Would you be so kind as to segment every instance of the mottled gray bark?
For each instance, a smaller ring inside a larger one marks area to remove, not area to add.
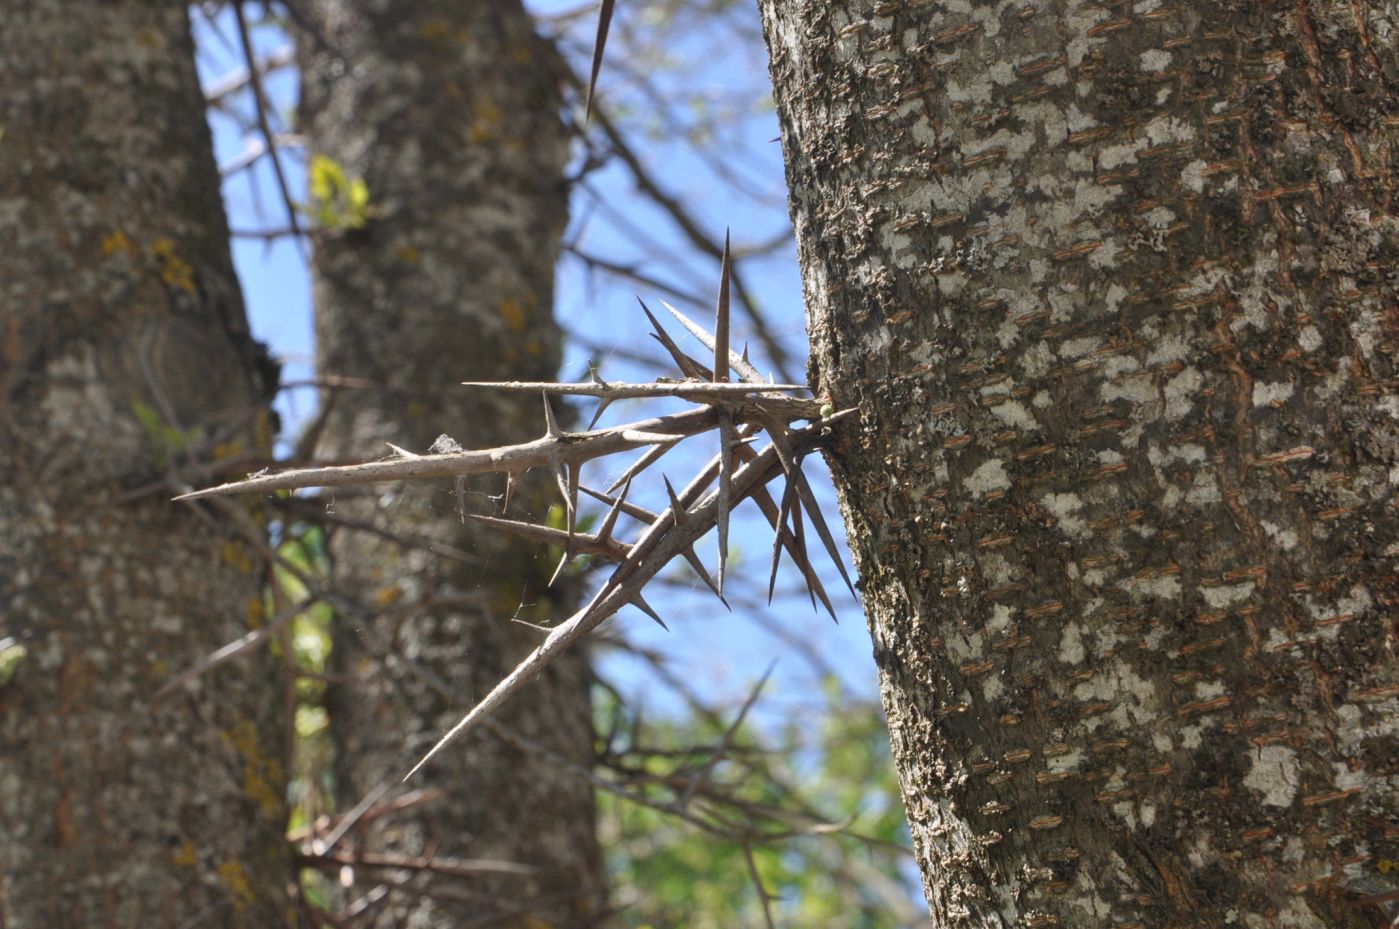
[[[11,0],[0,4],[0,469],[0,635],[14,636],[27,652],[0,691],[0,925],[17,929],[289,925],[283,743],[276,665],[271,655],[228,665],[154,706],[150,698],[169,677],[262,621],[263,564],[251,547],[222,533],[193,507],[169,503],[168,466],[194,457],[243,456],[264,447],[269,434],[266,401],[276,377],[248,333],[233,267],[185,10],[182,4],[135,2],[115,4]]]
[[[306,8],[325,45],[303,42],[303,110],[312,156],[328,156],[369,187],[370,207],[363,228],[325,231],[315,243],[318,360],[323,373],[373,379],[376,389],[340,393],[321,448],[333,457],[359,460],[385,453],[387,442],[422,453],[444,432],[471,448],[528,440],[543,432],[541,402],[462,388],[461,380],[554,377],[561,336],[551,317],[553,269],[566,216],[566,135],[544,47],[518,2],[421,4],[399,0],[321,0]],[[534,546],[514,544],[460,522],[452,485],[335,501],[334,513],[464,550],[480,561],[470,564],[341,529],[330,544],[337,586],[376,611],[371,622],[336,626],[334,665],[349,680],[330,694],[342,802],[353,803],[383,780],[396,781],[468,707],[541,640],[539,631],[511,620],[550,622],[570,613],[571,592],[546,589],[551,567]],[[590,787],[558,762],[487,732],[456,745],[414,779],[414,786],[443,788],[446,799],[376,826],[364,843],[379,851],[513,861],[538,870],[532,875],[487,875],[471,880],[427,875],[371,912],[367,925],[438,926],[502,917],[504,925],[590,925],[603,910],[607,894]],[[559,662],[499,718],[499,726],[529,744],[587,768],[593,756],[588,663],[581,653]],[[547,480],[522,481],[514,503],[541,513],[556,499]],[[503,481],[472,484],[464,502],[468,511],[493,512]]]
[[[1396,618],[1399,460],[1399,226],[1393,201],[1399,173],[1399,11],[1392,2],[964,2],[763,0],[813,341],[813,384],[861,414],[831,458],[862,580],[898,768],[936,926],[1366,926],[1387,924],[1396,903],[1364,899],[1396,890]]]

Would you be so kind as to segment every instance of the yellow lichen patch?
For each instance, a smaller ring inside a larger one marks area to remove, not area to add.
[[[474,109],[474,120],[467,132],[467,141],[472,144],[483,144],[495,138],[502,123],[502,112],[499,106],[489,100],[481,100]]]
[[[242,442],[232,441],[231,442],[221,443],[215,446],[210,452],[213,461],[223,461],[239,457],[246,452]]]
[[[273,433],[271,414],[264,408],[257,413],[254,423],[254,444],[257,449],[267,451],[272,447]]]
[[[195,291],[193,268],[175,253],[175,246],[172,240],[163,237],[152,243],[151,252],[157,263],[159,276],[167,286],[190,293]]]
[[[423,39],[431,42],[436,41],[449,43],[464,44],[470,35],[467,30],[453,27],[452,23],[445,19],[437,18],[427,21],[420,29],[420,35]]]
[[[263,625],[263,621],[265,617],[265,610],[261,596],[254,596],[249,599],[245,611],[247,625],[249,629],[258,629]]]
[[[374,599],[377,605],[381,607],[387,607],[397,602],[402,596],[403,590],[396,585],[391,584],[380,588],[376,593]]]
[[[221,557],[223,562],[243,574],[251,573],[255,567],[255,563],[248,550],[246,545],[238,541],[230,540],[222,546]]]
[[[275,758],[264,754],[260,749],[258,731],[250,720],[242,720],[230,731],[224,733],[224,738],[237,752],[243,760],[243,787],[245,795],[253,800],[269,815],[275,817],[283,815],[283,771],[281,763]]]
[[[520,302],[508,297],[500,306],[500,313],[510,331],[518,333],[523,331],[526,326],[526,309]]]
[[[240,863],[234,860],[228,860],[219,865],[217,871],[220,881],[229,892],[235,909],[239,911],[245,910],[255,902],[255,894],[246,871]]]
[[[175,852],[173,856],[174,864],[184,867],[192,867],[197,863],[198,859],[197,849],[193,842],[186,840]]]
[[[100,249],[104,257],[109,257],[120,252],[130,253],[134,251],[134,246],[129,237],[122,230],[117,230],[104,238],[100,244]]]
[[[398,261],[403,264],[416,267],[422,262],[422,254],[419,248],[405,245],[399,248],[395,254]]]

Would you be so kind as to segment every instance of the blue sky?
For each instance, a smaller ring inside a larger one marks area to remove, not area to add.
[[[766,102],[767,73],[754,11],[733,29],[687,28],[685,23],[651,25],[676,33],[664,60],[605,64],[599,95],[635,133],[635,148],[666,190],[691,208],[707,233],[718,240],[731,227],[736,249],[777,238],[788,228],[776,120]],[[689,583],[647,597],[671,622],[668,634],[631,610],[616,619],[633,642],[671,655],[675,670],[714,700],[738,701],[774,659],[778,667],[757,714],[776,720],[820,702],[808,663],[795,656],[804,648],[835,670],[849,694],[869,698],[877,691],[864,618],[849,596],[835,598],[842,582],[825,559],[818,570],[841,611],[841,625],[813,612],[805,598],[786,598],[771,608],[742,605],[729,615],[709,594]],[[581,246],[712,300],[718,264],[689,247],[673,222],[636,192],[630,175],[616,163],[592,174],[574,201],[570,237]],[[303,247],[286,237],[269,241],[234,236],[233,250],[254,331],[282,360],[287,381],[311,377],[314,352],[309,276]],[[635,293],[654,306],[662,294],[589,272],[580,260],[565,257],[558,270],[556,314],[565,327],[601,347],[625,332],[628,349],[640,343]],[[805,338],[794,246],[789,242],[768,256],[744,262],[743,269],[764,313],[795,359],[796,376],[804,377]],[[242,233],[287,225],[271,167],[264,158],[254,169],[231,176],[224,187],[231,228]],[[750,503],[733,527],[731,577],[753,577],[751,600],[761,603],[772,534]],[[674,708],[674,698],[630,660],[615,656],[603,660],[602,672],[652,706]],[[196,22],[202,76],[207,85],[238,67],[236,41],[225,44],[207,23]],[[603,377],[650,379],[674,371],[645,370],[573,343],[566,356],[563,377],[582,377],[590,357],[601,359]],[[232,120],[215,115],[212,122],[219,163],[232,163],[250,142]],[[286,422],[293,427],[315,409],[314,391],[289,391],[279,402]],[[270,78],[268,89],[279,110],[290,114],[296,91],[294,73],[288,68]],[[648,113],[653,96],[638,89],[627,68],[654,67],[648,79],[662,98],[675,101],[668,112]],[[587,54],[594,22],[588,15],[568,34],[564,50],[574,61]],[[840,529],[833,492],[815,457],[808,465],[836,531]],[[712,114],[720,114],[700,151],[687,137]],[[262,54],[285,44],[285,37],[260,29],[255,36]],[[297,196],[302,195],[304,176],[295,153],[286,160]],[[705,321],[713,303],[698,307],[671,300]],[[576,5],[542,0],[532,5],[547,12]],[[747,319],[735,318],[735,341],[749,336]],[[629,22],[615,26],[614,49],[623,43]],[[700,544],[701,556],[714,562],[713,539]],[[797,575],[788,571],[778,587],[795,588]],[[764,630],[764,624],[782,629],[781,637]],[[755,342],[754,363],[765,364]]]

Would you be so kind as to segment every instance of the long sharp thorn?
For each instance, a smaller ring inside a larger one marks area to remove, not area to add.
[[[792,535],[796,550],[799,554],[796,559],[807,581],[808,592],[814,611],[818,594],[833,621],[838,624],[838,617],[824,589],[817,578],[814,570],[811,566],[806,540],[801,505],[792,508]],[[789,489],[793,489],[794,484],[790,484]]]
[[[501,512],[506,513],[512,498],[517,477],[514,471],[506,471],[506,485]]]
[[[651,448],[624,471],[622,475],[611,484],[607,489],[609,493],[615,490],[631,478],[645,470],[677,444],[675,442],[665,444],[658,444]]]
[[[787,515],[790,511],[793,494],[793,486],[789,481],[783,494],[778,516],[775,524],[768,596],[768,604],[771,605],[775,589],[775,585],[786,528]]]
[[[576,531],[576,523],[578,508],[578,492],[581,464],[573,463],[567,467],[566,496],[566,502],[570,548]]]
[[[714,338],[714,358],[713,373],[715,382],[729,382],[730,357],[729,344],[731,260],[729,234],[727,229],[721,263],[721,278],[716,307]]]
[[[596,536],[601,540],[611,540],[617,519],[625,504],[625,500],[630,488],[630,480],[628,480],[611,506],[599,528]]]
[[[562,431],[559,426],[547,392],[542,393],[543,399],[546,422],[546,435],[555,438],[562,436]]]
[[[565,551],[548,583],[549,587],[553,587],[568,565],[573,562],[576,554],[570,545]]]
[[[719,416],[720,456],[720,463],[716,519],[718,534],[718,546],[719,560],[716,572],[718,591],[722,595],[728,551],[729,516],[731,505],[731,483],[733,467],[733,443],[736,439],[732,417],[728,411],[722,411]]]
[[[713,373],[704,367],[701,363],[682,352],[670,337],[643,301],[638,297],[639,302],[645,314],[655,330],[652,335],[668,352],[679,368],[683,376],[709,380],[713,380]]]
[[[800,522],[800,509],[794,511],[797,522],[793,522],[797,533],[784,529],[779,529],[778,518],[780,511],[778,504],[774,501],[765,486],[754,487],[752,496],[774,531],[780,535],[782,544],[805,578],[809,593],[820,600],[834,620],[836,613],[824,588],[810,563],[805,550],[804,534]],[[755,453],[743,447],[740,453],[745,460],[750,460]]]
[[[665,301],[661,301],[662,305],[675,317],[677,321],[699,341],[713,351],[716,345],[714,337],[701,326],[694,322],[673,306]],[[742,379],[749,383],[767,385],[768,381],[751,365],[730,351],[729,356],[729,367],[739,374]]]
[[[702,562],[692,547],[686,549],[683,556],[695,572],[706,585],[731,612],[733,610],[704,566]]]
[[[797,483],[798,493],[816,531],[852,596],[858,597],[844,565],[838,548],[811,489],[799,467],[794,471],[793,478]]]
[[[568,538],[568,547],[571,551],[573,537],[576,530],[579,465],[575,463],[564,465],[559,465],[555,472],[556,483],[564,499]]]
[[[602,61],[614,8],[615,0],[602,0],[599,16],[599,20],[591,66],[590,76],[585,104],[585,124],[590,121],[591,108]]]
[[[587,428],[589,432],[594,428],[601,417],[612,401],[610,398],[602,398],[599,403],[593,416]]]
[[[670,504],[673,515],[673,520],[676,526],[681,526],[686,522],[689,515],[689,511],[680,501],[673,487],[666,476],[663,474],[663,481],[670,500]]]
[[[634,504],[624,501],[621,506],[621,512],[647,524],[654,523],[660,515]],[[604,492],[596,490],[580,484],[580,490],[598,500],[611,506],[619,502],[619,498],[614,497]]]
[[[657,612],[644,600],[640,593],[636,593],[632,598],[630,602],[652,619],[664,629],[668,632],[670,631],[667,625]]]

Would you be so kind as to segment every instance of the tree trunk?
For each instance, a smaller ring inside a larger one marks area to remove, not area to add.
[[[963,2],[762,0],[813,336],[813,385],[861,413],[831,458],[860,573],[902,787],[935,926],[1375,926],[1394,918],[1374,896],[1395,891],[1396,668],[1399,448],[1399,228],[1393,199],[1399,176],[1399,11],[1386,2]]]
[[[332,457],[358,460],[384,454],[387,442],[423,454],[442,432],[471,448],[525,441],[543,433],[540,399],[517,400],[460,386],[461,380],[552,379],[560,357],[560,332],[551,318],[553,269],[568,211],[563,173],[568,147],[557,92],[540,57],[548,54],[518,2],[453,4],[320,0],[307,8],[320,39],[303,42],[303,109],[313,159],[324,155],[368,187],[368,210],[317,240],[314,265],[319,363],[322,373],[372,379],[376,388],[336,395],[322,446]],[[449,484],[392,495],[335,500],[333,514],[443,546],[436,553],[340,527],[330,545],[337,586],[378,615],[337,625],[333,664],[348,680],[330,694],[342,802],[351,805],[381,782],[395,783],[449,726],[542,638],[528,623],[551,622],[571,612],[571,593],[546,588],[551,568],[534,546],[509,544],[497,533],[462,524],[457,511],[498,512],[500,486],[473,487],[462,501]],[[416,786],[446,790],[443,801],[393,817],[365,839],[375,850],[516,862],[532,869],[528,874],[486,874],[470,880],[428,875],[374,913],[370,925],[437,925],[478,918],[504,919],[503,925],[591,925],[606,902],[604,867],[595,834],[593,791],[569,764],[590,768],[593,756],[588,663],[580,652],[559,662],[488,731],[463,741],[415,778]],[[543,510],[558,499],[550,480],[523,480],[513,503]],[[468,555],[459,561],[439,553],[449,546]]]
[[[266,453],[275,371],[248,333],[234,271],[184,4],[0,2],[0,445],[0,638],[14,637],[0,680],[0,924],[13,929],[124,926],[289,926],[283,726],[277,664],[270,654],[220,668],[156,704],[151,698],[172,676],[262,622],[263,563],[254,547],[220,532],[208,514],[170,502],[172,470],[195,460]]]

